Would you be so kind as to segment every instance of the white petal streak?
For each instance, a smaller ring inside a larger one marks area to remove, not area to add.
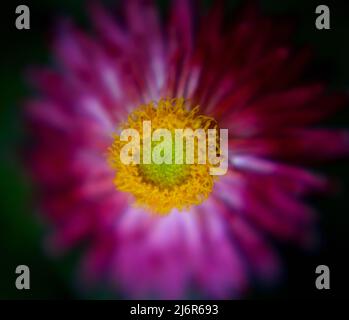
[[[275,175],[282,176],[293,179],[303,181],[303,183],[319,187],[324,187],[327,183],[326,179],[320,176],[311,173],[306,170],[296,167],[288,165],[282,164],[272,161],[258,158],[251,156],[234,156],[229,159],[234,168],[238,170],[249,171],[261,174],[270,175]]]

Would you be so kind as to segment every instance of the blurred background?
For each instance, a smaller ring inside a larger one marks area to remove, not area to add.
[[[1,0],[0,33],[1,37],[0,64],[0,251],[0,299],[46,299],[113,298],[107,292],[81,293],[75,284],[76,260],[79,252],[72,252],[63,258],[55,259],[46,254],[42,244],[45,227],[39,222],[33,199],[34,189],[25,173],[18,153],[19,145],[24,142],[25,132],[21,117],[21,100],[31,93],[23,77],[24,70],[31,65],[43,65],[50,62],[50,52],[48,46],[48,31],[56,18],[63,15],[72,17],[81,26],[89,28],[85,7],[87,1],[79,0],[41,0],[24,1]],[[310,253],[290,246],[279,248],[285,267],[285,279],[275,288],[261,288],[255,287],[247,298],[340,298],[345,296],[349,283],[349,277],[346,271],[346,256],[349,251],[349,171],[348,160],[343,160],[318,168],[341,182],[341,188],[337,194],[324,198],[313,200],[314,206],[318,208],[323,241],[318,251]],[[260,0],[264,12],[278,16],[283,15],[295,18],[297,30],[294,39],[296,45],[311,45],[317,55],[311,68],[313,73],[328,80],[331,87],[349,91],[349,1]],[[315,289],[315,267],[321,264],[328,265],[331,271],[331,289],[319,291]],[[315,8],[321,4],[327,4],[331,11],[331,30],[316,30],[315,25]],[[20,4],[29,5],[31,16],[31,30],[17,30],[15,26],[15,8]],[[17,290],[14,285],[16,277],[15,268],[21,264],[29,265],[31,272],[31,290]],[[349,127],[349,111],[345,110],[327,121],[327,125],[333,127]],[[227,16],[232,15],[236,6],[243,1],[227,1]],[[164,11],[169,3],[165,0],[159,0],[159,7]]]

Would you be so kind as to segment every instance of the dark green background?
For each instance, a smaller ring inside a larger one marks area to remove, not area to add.
[[[24,172],[18,152],[19,145],[24,141],[25,129],[21,119],[21,110],[20,101],[30,93],[23,79],[23,70],[33,64],[42,65],[50,61],[50,54],[47,43],[47,32],[56,17],[62,15],[70,15],[82,25],[88,26],[84,8],[85,0],[59,0],[7,1],[3,0],[1,6],[0,98],[0,246],[0,299],[75,298],[101,298],[110,296],[95,292],[84,294],[77,290],[76,282],[75,255],[74,252],[63,259],[54,259],[45,254],[42,243],[45,228],[38,221],[32,200],[33,188]],[[345,258],[349,251],[349,208],[348,203],[349,195],[348,186],[349,170],[346,160],[324,166],[321,169],[342,181],[342,188],[339,193],[331,197],[314,200],[314,204],[319,210],[321,228],[324,235],[321,250],[310,254],[289,246],[280,246],[286,269],[285,278],[279,287],[267,289],[257,288],[250,293],[251,298],[287,298],[310,297],[323,298],[344,297],[349,278],[346,274]],[[315,71],[329,80],[331,86],[349,91],[349,5],[346,1],[263,0],[261,5],[266,13],[283,14],[294,17],[297,22],[297,32],[294,39],[296,44],[312,44],[317,56],[313,66]],[[320,264],[327,264],[331,270],[331,290],[325,292],[314,290],[315,267]],[[15,17],[15,9],[18,4],[28,4],[31,10],[31,30],[17,30],[14,25]],[[20,264],[29,265],[31,272],[31,290],[19,291],[15,289],[15,267]],[[331,30],[315,30],[315,7],[320,4],[328,4],[331,10]],[[348,127],[349,121],[348,111],[344,111],[328,121],[329,126]],[[231,1],[227,8],[227,15],[234,11],[237,1]],[[165,1],[159,1],[161,8],[167,7]]]

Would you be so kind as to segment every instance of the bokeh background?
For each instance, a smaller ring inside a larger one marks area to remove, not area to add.
[[[76,282],[76,261],[79,254],[78,250],[58,259],[51,257],[46,253],[42,243],[45,227],[40,223],[34,202],[35,189],[25,172],[22,159],[19,152],[21,144],[25,143],[25,129],[21,116],[21,101],[32,92],[24,80],[24,70],[31,65],[43,65],[50,62],[50,52],[48,46],[49,30],[58,16],[69,16],[82,26],[89,28],[85,7],[86,0],[40,0],[24,1],[2,0],[0,6],[0,150],[0,299],[51,299],[114,298],[109,293],[99,289],[92,292],[82,292]],[[306,252],[290,246],[280,246],[280,250],[285,266],[285,275],[283,280],[276,288],[254,288],[247,298],[344,298],[349,284],[347,257],[349,250],[349,169],[348,158],[319,168],[341,182],[341,187],[337,194],[311,201],[319,212],[319,222],[322,232],[322,243],[316,252]],[[263,10],[268,14],[279,16],[294,17],[296,25],[294,40],[296,45],[311,45],[317,56],[310,69],[311,74],[328,80],[329,86],[349,92],[349,1],[275,0],[260,0]],[[20,291],[15,288],[15,267],[21,264],[29,265],[31,272],[31,289]],[[331,272],[331,289],[319,291],[315,287],[315,267],[320,264],[329,265]],[[315,7],[321,4],[327,4],[331,11],[331,30],[316,30],[315,25]],[[15,8],[20,4],[27,4],[31,11],[31,30],[16,30],[15,25]],[[333,127],[349,127],[349,107],[329,120],[326,125]],[[232,16],[234,10],[242,1],[227,1],[227,17]],[[165,0],[159,0],[159,7],[164,11],[169,3]]]

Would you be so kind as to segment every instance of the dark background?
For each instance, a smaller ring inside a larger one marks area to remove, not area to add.
[[[18,149],[25,137],[25,130],[21,117],[21,100],[31,93],[23,78],[23,71],[30,65],[44,65],[50,62],[50,52],[48,46],[48,31],[58,16],[65,15],[73,17],[80,25],[88,27],[84,0],[44,0],[20,1],[2,0],[0,6],[0,137],[0,299],[104,298],[109,297],[106,293],[95,292],[87,294],[79,292],[75,283],[76,273],[76,253],[72,253],[62,259],[49,258],[41,244],[45,228],[36,217],[33,200],[33,187],[23,169],[22,159],[18,155]],[[323,242],[318,251],[309,253],[296,248],[284,245],[279,247],[285,266],[285,275],[280,285],[269,289],[256,287],[250,294],[248,298],[340,298],[348,296],[349,280],[348,264],[346,258],[349,252],[349,174],[348,161],[339,161],[319,168],[341,182],[341,188],[337,194],[312,201],[318,210]],[[267,14],[284,15],[295,18],[297,29],[294,40],[296,45],[309,44],[315,49],[316,58],[312,67],[315,73],[328,80],[332,87],[349,91],[349,1],[261,0],[262,8]],[[31,272],[31,290],[18,291],[15,287],[15,267],[21,264],[29,265]],[[331,271],[331,290],[315,290],[315,267],[320,264],[328,265]],[[315,7],[321,4],[327,4],[331,11],[331,30],[316,30],[315,25]],[[31,30],[17,30],[15,26],[15,8],[20,4],[29,5],[31,16]],[[327,126],[349,127],[349,114],[347,109],[328,121]],[[237,4],[244,1],[228,1],[227,15],[232,14]],[[158,1],[161,8],[166,7],[166,1]]]

